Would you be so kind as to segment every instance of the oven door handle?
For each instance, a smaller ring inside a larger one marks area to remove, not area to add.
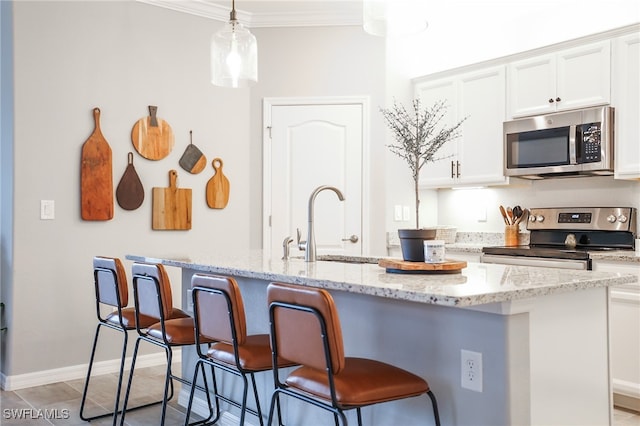
[[[556,268],[580,270],[590,270],[590,260],[553,259],[535,257],[515,256],[492,255],[488,254],[481,254],[481,263],[488,263],[509,265],[524,266],[549,267]]]

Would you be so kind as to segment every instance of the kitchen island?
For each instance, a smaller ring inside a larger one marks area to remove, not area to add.
[[[232,276],[238,281],[245,301],[249,333],[268,333],[266,287],[269,282],[276,281],[325,288],[333,294],[340,315],[347,355],[369,357],[393,363],[424,377],[437,396],[443,425],[607,425],[611,418],[611,391],[609,367],[608,287],[636,282],[636,276],[626,274],[470,263],[458,274],[389,274],[375,263],[376,259],[328,257],[314,263],[307,263],[302,259],[269,259],[258,252],[149,256],[127,255],[128,260],[159,263],[182,269],[182,290],[183,309],[190,310],[190,280],[193,273],[208,273]],[[430,424],[429,404],[426,398],[416,398],[367,408],[363,412],[365,425],[407,425]],[[317,409],[287,400],[282,409],[290,425],[333,425],[332,416]],[[480,353],[482,358],[481,377],[474,378],[476,391],[461,387],[461,350]],[[273,385],[271,374],[262,374],[258,382],[262,406],[267,407]],[[183,374],[190,376],[196,352],[185,349],[182,364]],[[240,385],[225,375],[224,389],[239,393]],[[224,415],[230,419],[238,412],[233,409]],[[355,413],[349,412],[348,419],[355,422]]]

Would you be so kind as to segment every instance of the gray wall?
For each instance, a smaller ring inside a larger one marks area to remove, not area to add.
[[[382,122],[378,119],[378,107],[385,104],[385,39],[366,35],[360,27],[313,27],[309,28],[289,28],[255,29],[259,45],[259,83],[251,91],[251,119],[249,123],[251,130],[250,150],[251,168],[251,236],[261,236],[262,230],[262,100],[268,97],[369,96],[371,110],[370,147],[370,164],[383,164],[387,150],[384,146],[386,134]],[[385,205],[385,176],[377,166],[370,175],[369,194],[370,203],[363,208],[370,215],[372,234],[370,243],[373,251],[382,254],[385,249],[384,228],[385,210],[375,207]],[[262,240],[252,240],[253,248],[262,248]],[[405,79],[408,88],[410,83]]]
[[[95,254],[123,257],[126,253],[188,255],[191,248],[202,250],[210,246],[261,247],[262,186],[261,137],[262,96],[311,96],[368,95],[374,105],[380,104],[384,91],[383,73],[377,75],[366,70],[383,69],[384,45],[372,37],[366,37],[359,27],[298,29],[262,29],[255,31],[259,41],[260,83],[250,91],[215,88],[209,82],[209,41],[221,23],[132,1],[106,2],[19,2],[13,3],[15,92],[13,110],[14,138],[3,129],[3,162],[13,146],[13,187],[5,177],[12,177],[3,163],[2,212],[3,301],[8,303],[9,330],[4,337],[3,376],[18,376],[86,364],[95,323],[91,260]],[[125,211],[116,204],[113,221],[89,222],[80,219],[79,165],[82,145],[93,130],[92,108],[102,108],[102,130],[113,151],[114,188],[124,172],[131,147],[130,131],[135,122],[148,113],[147,105],[158,105],[158,115],[172,126],[177,142],[170,156],[160,161],[149,161],[134,153],[134,164],[146,190],[144,204],[136,211]],[[167,171],[177,169],[179,187],[193,188],[193,228],[189,231],[151,231],[151,187],[168,187]],[[219,155],[224,161],[224,171],[231,184],[231,198],[225,210],[210,210],[205,203],[205,185],[214,172],[210,166],[197,176],[180,169],[178,161],[189,141],[189,129],[194,131],[194,143],[201,148],[209,160]],[[39,220],[39,207],[42,200],[55,200],[55,221]],[[117,358],[117,347],[101,350],[99,360]],[[385,195],[379,192],[372,200],[382,204]],[[180,281],[179,271],[170,271],[172,281]],[[5,1],[3,5],[3,44],[5,31]],[[5,110],[3,90],[3,120],[12,113]]]

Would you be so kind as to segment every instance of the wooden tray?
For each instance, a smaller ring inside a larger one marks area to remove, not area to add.
[[[379,266],[385,268],[387,273],[402,273],[427,274],[431,273],[435,274],[458,273],[467,266],[467,261],[462,261],[446,260],[445,262],[439,263],[412,262],[396,259],[380,259],[378,263]]]

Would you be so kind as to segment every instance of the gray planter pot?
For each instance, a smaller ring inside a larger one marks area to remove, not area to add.
[[[404,261],[419,262],[424,262],[424,240],[431,240],[435,239],[436,233],[436,229],[399,229],[398,232],[403,258]]]

